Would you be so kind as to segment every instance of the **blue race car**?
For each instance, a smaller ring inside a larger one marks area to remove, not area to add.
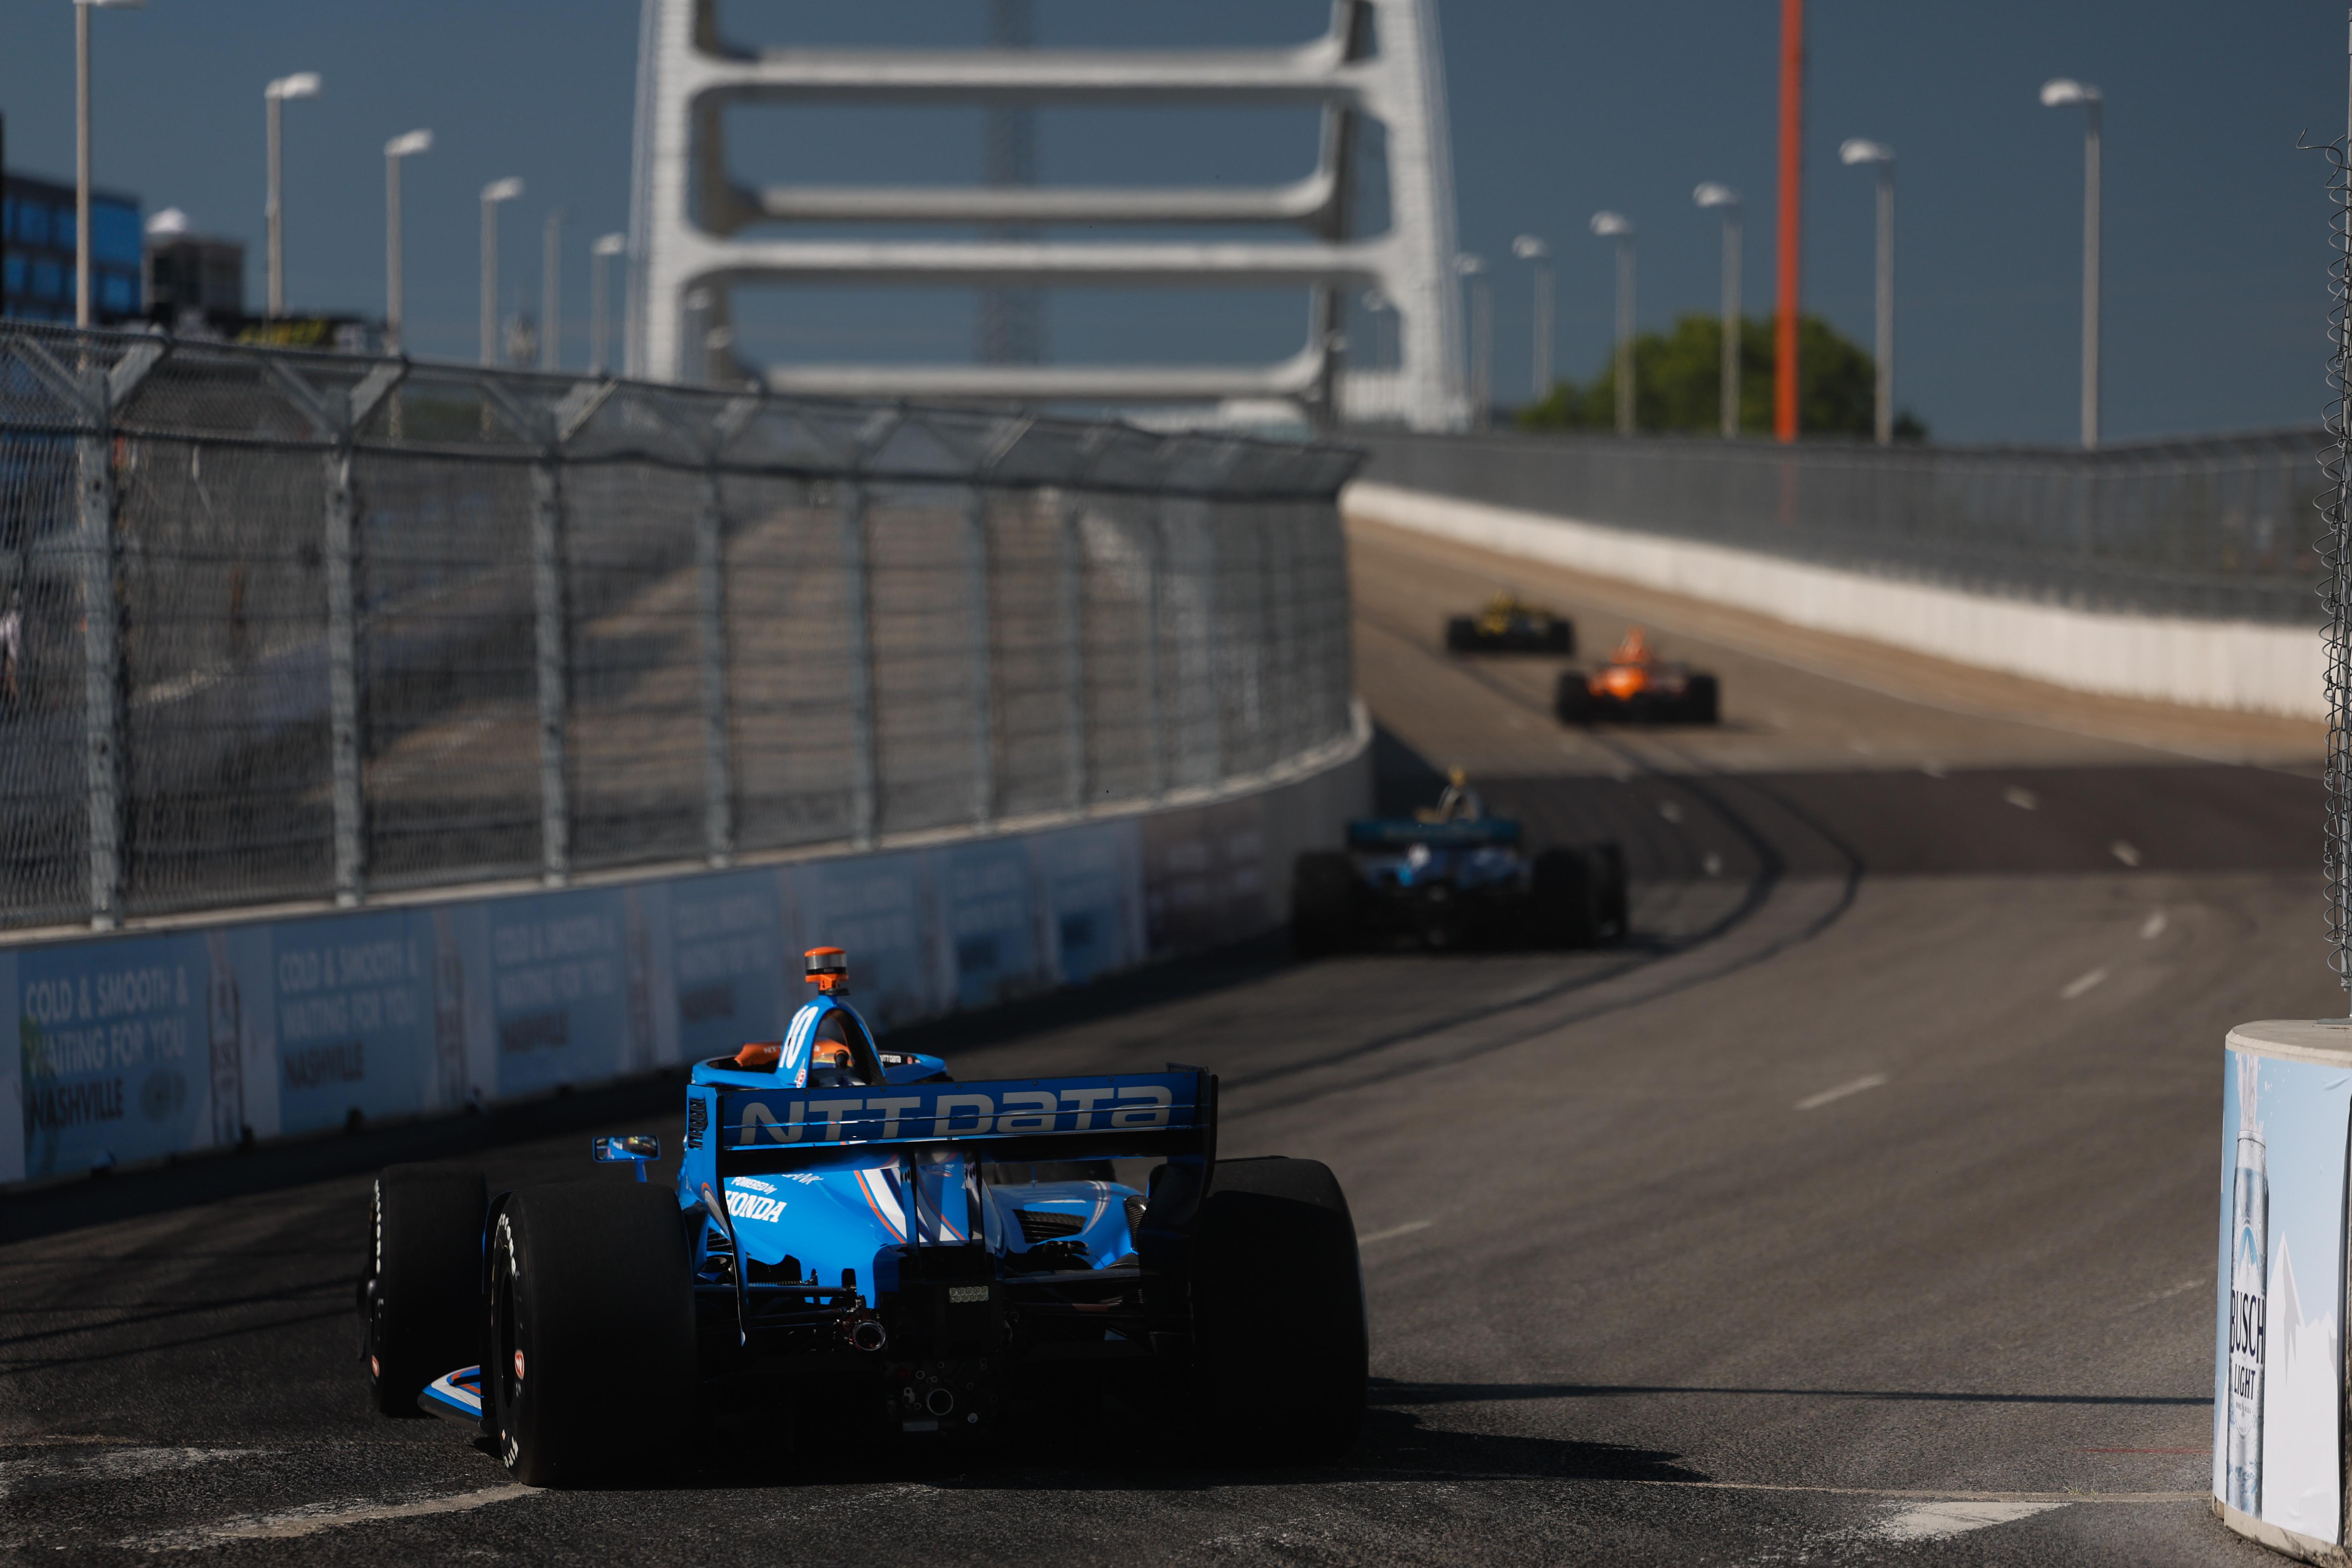
[[[637,1183],[579,1180],[489,1194],[480,1172],[427,1165],[388,1167],[375,1182],[369,1266],[360,1283],[369,1384],[381,1411],[443,1415],[488,1438],[515,1479],[533,1486],[623,1480],[690,1458],[711,1422],[732,1416],[843,1439],[930,1444],[992,1438],[1030,1409],[1104,1392],[1214,1436],[1220,1458],[1333,1459],[1351,1447],[1363,1417],[1368,1348],[1355,1232],[1343,1192],[1325,1165],[1299,1159],[1218,1160],[1216,1077],[1202,1069],[1019,1081],[954,1082],[936,1057],[883,1054],[844,994],[848,969],[838,948],[806,954],[817,995],[794,1016],[786,1037],[697,1064],[688,1088],[683,1158],[674,1191],[643,1182],[659,1141],[645,1134],[595,1140],[595,1160],[635,1164]]]
[[[1486,816],[1483,804],[1457,769],[1438,805],[1413,817],[1360,819],[1349,824],[1346,850],[1304,852],[1294,864],[1291,926],[1294,949],[1306,957],[1412,940],[1433,950],[1481,947],[1575,948],[1624,936],[1629,912],[1622,850],[1613,843],[1549,848],[1528,857],[1519,822]]]

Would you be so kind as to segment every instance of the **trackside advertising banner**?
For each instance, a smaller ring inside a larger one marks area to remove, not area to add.
[[[0,992],[18,1018],[18,1050],[0,1057],[0,1182],[41,1177],[238,1142],[331,1130],[360,1121],[441,1111],[611,1079],[781,1036],[803,997],[801,952],[822,942],[848,949],[860,1011],[882,1028],[1087,979],[1147,959],[1139,824],[1132,818],[974,845],[806,862],[637,883],[0,949]]]
[[[2252,1026],[2235,1034],[2227,1055],[2221,1172],[2213,1488],[2215,1498],[2237,1512],[2320,1543],[2343,1541],[2339,1442],[2342,1384],[2347,1138],[2352,1138],[2352,1064],[2281,1058],[2238,1047]]]

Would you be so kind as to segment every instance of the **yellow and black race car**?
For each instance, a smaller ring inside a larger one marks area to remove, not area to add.
[[[1527,652],[1562,655],[1573,654],[1575,646],[1573,624],[1570,619],[1543,607],[1528,605],[1507,592],[1498,594],[1476,615],[1450,617],[1446,626],[1446,647],[1453,652]]]

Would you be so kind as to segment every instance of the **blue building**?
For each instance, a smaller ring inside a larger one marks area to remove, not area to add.
[[[0,314],[69,323],[75,319],[76,194],[73,186],[10,171],[0,183]],[[114,193],[92,191],[92,319],[100,324],[134,320],[142,317],[143,228],[137,199]]]

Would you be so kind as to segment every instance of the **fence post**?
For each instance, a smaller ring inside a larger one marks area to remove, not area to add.
[[[880,817],[878,763],[872,651],[866,486],[855,479],[841,482],[838,500],[848,607],[850,647],[850,693],[854,734],[852,810],[853,840],[858,848],[870,848],[877,840]]]
[[[329,458],[324,523],[332,777],[334,896],[339,907],[356,907],[364,898],[364,846],[358,668],[357,565],[353,450],[346,439]]]
[[[1145,714],[1147,733],[1149,796],[1157,803],[1167,790],[1167,749],[1163,733],[1160,672],[1165,541],[1162,513],[1166,503],[1164,498],[1154,498],[1144,526],[1145,621],[1143,637]]]
[[[1208,730],[1208,783],[1213,786],[1225,779],[1227,757],[1226,715],[1228,647],[1219,634],[1220,595],[1218,591],[1219,552],[1213,503],[1196,500],[1184,503],[1194,510],[1201,542],[1198,572],[1200,585],[1200,634],[1202,669],[1210,716]]]
[[[1057,491],[1048,493],[1059,515],[1059,563],[1063,626],[1067,806],[1073,813],[1086,810],[1089,804],[1087,765],[1082,517],[1079,504]]]
[[[566,750],[569,700],[569,671],[564,496],[560,456],[551,450],[532,464],[532,539],[536,640],[536,679],[540,731],[543,882],[551,887],[563,885],[571,870],[571,820]]]
[[[720,475],[714,466],[706,478],[704,503],[697,518],[697,549],[699,588],[700,653],[705,761],[705,837],[708,862],[717,868],[732,863],[735,845],[731,759],[730,749],[723,498]]]
[[[967,584],[971,636],[974,758],[973,818],[976,826],[985,830],[993,821],[997,802],[994,695],[992,669],[992,558],[988,514],[988,491],[976,485],[969,488],[966,512]]]
[[[114,930],[121,921],[126,884],[123,755],[126,679],[121,637],[123,608],[119,587],[119,498],[112,460],[112,417],[166,354],[167,345],[152,342],[131,345],[109,366],[84,349],[79,367],[69,372],[32,341],[18,345],[37,374],[81,403],[87,430],[77,443],[77,575],[82,611],[84,672],[84,742],[89,918],[93,930]]]
[[[84,672],[84,741],[88,823],[89,904],[91,928],[109,931],[121,924],[123,894],[121,743],[123,670],[120,633],[121,610],[117,585],[117,493],[111,462],[110,405],[101,387],[94,402],[99,428],[78,442],[78,573],[81,611]]]

